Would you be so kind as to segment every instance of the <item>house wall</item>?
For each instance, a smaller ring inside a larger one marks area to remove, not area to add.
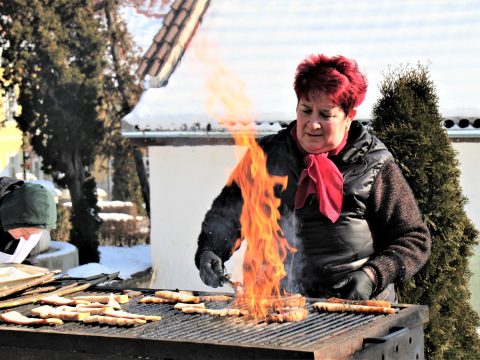
[[[149,148],[150,160],[151,224],[151,242],[153,277],[152,282],[152,288],[203,290],[214,290],[204,284],[199,277],[198,270],[194,263],[194,256],[197,245],[197,240],[205,214],[224,185],[230,172],[237,162],[233,146],[158,146]],[[226,264],[227,272],[239,274],[237,267],[242,263],[242,251],[237,251],[233,257]],[[228,287],[221,291],[231,291]]]
[[[460,162],[460,167],[461,171],[460,182],[463,190],[463,194],[469,199],[465,209],[469,217],[480,231],[480,192],[479,188],[480,180],[480,143],[464,142],[466,143],[454,143],[453,146],[458,153],[458,158]],[[472,305],[480,315],[480,287],[477,285],[480,284],[480,246],[477,246],[474,255],[470,260],[470,267],[472,274],[470,281],[471,301]]]

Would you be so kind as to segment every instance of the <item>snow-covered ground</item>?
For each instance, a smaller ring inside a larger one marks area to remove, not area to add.
[[[67,272],[70,276],[79,277],[86,277],[103,273],[112,273],[120,271],[119,276],[124,280],[131,278],[133,274],[149,269],[151,266],[150,245],[138,245],[130,247],[102,246],[99,247],[100,255],[100,263],[91,263],[82,265],[68,270]]]

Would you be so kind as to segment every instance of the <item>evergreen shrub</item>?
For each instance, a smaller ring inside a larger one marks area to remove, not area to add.
[[[380,85],[380,97],[373,109],[371,125],[374,134],[382,140],[392,153],[403,172],[415,195],[424,220],[430,231],[432,239],[432,251],[429,260],[423,269],[409,281],[399,286],[399,299],[401,303],[423,304],[429,306],[429,320],[425,328],[425,356],[430,359],[480,359],[480,343],[476,328],[479,324],[479,316],[470,304],[469,279],[471,275],[468,264],[477,243],[478,232],[464,210],[467,199],[463,194],[459,181],[460,172],[459,161],[446,132],[442,125],[444,121],[438,109],[438,99],[433,81],[429,77],[428,67],[419,64],[415,66],[404,66],[388,72]]]

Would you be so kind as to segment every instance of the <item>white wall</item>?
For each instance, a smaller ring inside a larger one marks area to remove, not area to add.
[[[480,192],[479,188],[480,180],[480,143],[453,143],[453,147],[458,153],[458,158],[460,162],[460,168],[461,172],[460,181],[463,191],[464,196],[468,197],[468,202],[465,209],[469,217],[474,223],[476,227],[480,230]],[[470,279],[470,288],[471,296],[470,301],[474,309],[480,314],[480,248],[478,245],[475,250],[474,256],[470,258],[469,265],[472,276]]]
[[[460,181],[463,190],[463,194],[468,198],[468,203],[465,208],[468,215],[475,224],[478,229],[480,229],[480,143],[465,142],[463,143],[453,143],[453,147],[458,153],[458,158],[460,162],[460,168],[461,172]]]
[[[182,146],[178,147],[168,146],[149,147],[150,155],[151,237],[152,265],[154,275],[151,286],[158,289],[214,290],[201,282],[194,261],[194,256],[197,246],[197,240],[205,213],[210,207],[214,198],[219,194],[237,160],[233,146]],[[233,257],[226,264],[228,272],[238,274],[238,268],[242,261],[242,251],[237,251]],[[220,291],[231,291],[228,287]]]

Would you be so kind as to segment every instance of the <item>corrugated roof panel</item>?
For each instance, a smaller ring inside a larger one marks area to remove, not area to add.
[[[378,86],[389,67],[418,63],[429,64],[430,73],[440,99],[440,110],[446,116],[478,116],[480,112],[477,99],[480,73],[477,69],[480,56],[480,1],[355,1],[299,0],[295,1],[279,0],[211,0],[198,31],[170,79],[165,89],[149,89],[133,112],[124,119],[140,129],[156,130],[165,128],[163,121],[174,127],[177,120],[179,128],[200,119],[210,124],[212,120],[205,111],[206,89],[204,84],[208,70],[205,64],[201,64],[194,50],[207,46],[210,54],[218,59],[244,83],[247,96],[251,99],[253,115],[258,119],[289,121],[294,120],[296,100],[292,85],[296,65],[310,53],[340,54],[356,59],[361,69],[367,74],[370,86],[364,103],[358,109],[358,118],[369,118],[372,106],[379,96]]]

